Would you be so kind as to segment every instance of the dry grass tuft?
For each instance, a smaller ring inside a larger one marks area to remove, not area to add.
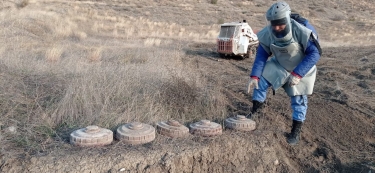
[[[75,40],[81,41],[87,38],[87,34],[84,32],[77,31],[73,31],[73,34],[72,32],[71,37]]]
[[[144,45],[147,46],[160,46],[161,42],[161,39],[153,38],[148,38],[144,41]]]
[[[52,47],[47,50],[46,49],[45,55],[45,59],[49,62],[54,63],[60,61],[63,53],[64,52],[64,48],[61,46],[54,46]]]
[[[23,8],[27,6],[28,4],[29,6],[29,0],[22,0],[18,5],[19,8]]]
[[[332,17],[331,20],[336,21],[343,21],[345,18],[345,16],[341,15],[336,15]]]
[[[211,0],[211,4],[217,4],[218,2],[218,0]]]
[[[169,80],[162,84],[161,89],[160,97],[163,103],[167,105],[172,109],[173,109],[177,112],[185,113],[189,113],[196,105],[193,105],[198,102],[199,90],[195,85],[190,85],[183,79],[176,76],[173,76],[171,80]]]
[[[102,58],[102,54],[103,48],[101,47],[97,47],[99,48],[91,48],[89,51],[87,58],[89,61],[90,62],[100,62]]]

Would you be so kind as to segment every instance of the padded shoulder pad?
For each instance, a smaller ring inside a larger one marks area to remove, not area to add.
[[[291,18],[298,22],[299,23],[305,26],[306,26],[305,23],[307,20],[307,19],[300,16],[299,14],[295,13],[293,14],[291,14]]]
[[[318,39],[317,35],[315,35],[312,31],[309,39],[309,40],[315,43],[316,46],[319,52],[319,55],[322,55],[322,50],[318,41]]]
[[[260,31],[257,33],[258,39],[260,44],[269,55],[272,54],[270,50],[271,39],[268,31],[267,27],[264,28]]]

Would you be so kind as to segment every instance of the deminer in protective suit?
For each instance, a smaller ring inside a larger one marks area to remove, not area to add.
[[[253,106],[249,118],[257,113],[263,106],[266,96],[268,87],[272,87],[274,91],[282,87],[291,99],[292,114],[293,122],[291,132],[287,138],[287,142],[292,145],[296,145],[299,141],[301,130],[306,114],[308,106],[307,96],[312,94],[317,71],[316,64],[320,58],[321,50],[318,41],[317,34],[314,28],[309,24],[307,20],[291,13],[291,7],[285,2],[280,1],[273,4],[266,13],[266,17],[268,25],[258,32],[259,45],[247,88],[247,94],[254,86],[253,97]]]

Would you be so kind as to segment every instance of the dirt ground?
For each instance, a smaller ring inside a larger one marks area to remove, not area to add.
[[[307,119],[303,128],[301,143],[293,148],[285,142],[285,133],[289,132],[291,124],[289,98],[279,89],[274,97],[270,92],[267,101],[267,105],[263,111],[261,116],[256,119],[258,126],[254,132],[234,132],[227,129],[222,136],[211,138],[190,137],[185,139],[171,139],[158,135],[156,141],[142,146],[128,146],[118,143],[108,147],[88,149],[78,149],[65,146],[66,150],[59,151],[42,157],[28,156],[21,158],[4,160],[0,167],[2,172],[62,172],[116,172],[120,170],[131,172],[370,172],[375,171],[375,137],[374,90],[375,56],[374,47],[351,48],[324,48],[324,54],[318,64],[319,71],[314,94],[309,97],[309,106]],[[231,103],[228,107],[232,115],[243,114],[249,111],[251,107],[251,95],[245,94],[243,89],[250,69],[251,59],[241,60],[235,58],[219,59],[214,50],[215,44],[197,44],[186,47],[187,65],[191,61],[197,61],[200,66],[196,68],[209,76],[213,81],[221,81],[223,89]]]
[[[2,153],[0,159],[0,172],[286,172],[324,172],[371,173],[375,171],[375,46],[371,45],[373,41],[365,39],[374,37],[370,34],[363,34],[351,44],[349,35],[340,37],[330,36],[335,32],[332,28],[341,28],[343,19],[336,19],[341,13],[326,15],[319,20],[319,14],[310,12],[306,13],[313,18],[321,35],[323,48],[323,54],[317,65],[318,73],[314,93],[308,97],[309,107],[300,142],[297,146],[291,146],[287,144],[285,136],[290,130],[292,121],[291,116],[290,98],[281,90],[276,91],[276,95],[272,95],[271,89],[266,100],[266,106],[255,120],[258,128],[252,132],[239,132],[225,129],[222,136],[207,138],[191,136],[181,139],[172,139],[157,134],[156,140],[148,144],[137,146],[129,146],[116,141],[112,145],[98,148],[80,148],[72,147],[68,143],[57,147],[56,151],[34,155],[25,154],[18,156]],[[244,92],[247,83],[253,59],[242,60],[236,57],[220,58],[212,41],[199,42],[189,41],[183,41],[181,52],[186,66],[197,70],[210,81],[212,85],[220,85],[229,102],[227,108],[229,113],[228,117],[249,112],[252,106],[251,95]],[[207,12],[207,20],[199,18],[199,14],[192,15],[189,19],[185,19],[183,14],[177,14],[167,1],[160,1],[160,8],[154,9],[155,15],[148,15],[149,20],[173,20],[173,14],[180,17],[174,19],[176,23],[188,23],[195,20],[201,25],[212,22],[217,24],[217,18],[212,14]],[[144,11],[152,11],[152,4],[159,3],[155,1],[149,6],[136,4],[132,7],[113,6],[109,8],[136,16],[139,8],[148,9]],[[361,21],[361,25],[353,24],[347,30],[354,30],[370,32],[372,21],[368,23]],[[338,8],[335,0],[330,4],[321,4],[317,7],[319,12]],[[362,11],[372,16],[373,7],[360,3],[351,10],[365,9]],[[266,6],[260,1],[250,1],[254,4],[258,4],[259,8],[250,8],[260,14],[265,10]],[[261,14],[251,22],[263,20]],[[208,10],[203,7],[196,7],[197,11]],[[102,6],[91,4],[93,8],[102,8]],[[360,16],[365,14],[358,12],[352,16]],[[323,32],[331,28],[333,33]],[[347,20],[352,17],[345,14]],[[213,4],[205,3],[210,8]],[[162,15],[169,10],[173,12]],[[189,24],[186,28],[195,27]],[[228,9],[217,8],[223,11]],[[255,27],[261,27],[261,23]],[[240,3],[235,0],[234,4]],[[331,15],[332,20],[328,21]]]
[[[283,151],[276,156],[285,158],[280,162],[286,166],[285,170],[278,170],[275,172],[300,172],[370,172],[374,171],[374,141],[375,137],[374,120],[374,101],[373,97],[374,93],[371,86],[374,86],[374,62],[373,57],[375,56],[374,47],[370,47],[352,48],[354,47],[326,48],[323,49],[324,53],[318,64],[318,75],[314,94],[309,97],[309,107],[306,121],[303,128],[302,139],[301,143],[296,147],[291,147],[286,144],[284,134],[290,130],[291,120],[290,116],[291,112],[289,105],[290,99],[279,89],[274,97],[269,91],[267,102],[267,106],[263,111],[262,117],[257,118],[258,128],[255,132],[260,132],[264,135],[267,134],[273,137],[272,141],[276,143],[275,151]],[[243,114],[249,110],[251,97],[243,92],[243,84],[247,79],[244,74],[242,78],[238,78],[238,72],[245,74],[249,72],[249,68],[243,62],[234,60],[222,60],[224,61],[215,63],[218,71],[226,71],[219,74],[220,78],[217,80],[222,80],[228,97],[232,102],[230,108],[234,114]],[[221,69],[219,64],[227,64]]]
[[[289,105],[290,99],[279,89],[274,96],[269,92],[267,103],[260,116],[256,119],[257,129],[252,132],[240,132],[225,130],[223,135],[211,138],[204,138],[191,136],[183,139],[173,139],[158,135],[154,142],[140,146],[128,146],[116,141],[113,145],[101,148],[92,148],[88,149],[71,147],[68,143],[61,149],[43,156],[35,156],[25,155],[20,158],[12,158],[4,156],[0,167],[2,172],[349,172],[375,172],[375,162],[374,158],[375,146],[375,118],[373,98],[374,94],[375,53],[372,47],[353,48],[324,48],[324,54],[318,64],[319,74],[316,85],[315,93],[309,97],[309,108],[300,143],[296,146],[290,146],[286,143],[285,134],[290,131],[291,121],[291,109]],[[243,114],[249,111],[251,107],[251,95],[245,94],[243,89],[248,77],[249,69],[252,59],[240,60],[235,58],[219,59],[214,50],[215,44],[197,44],[188,46],[186,55],[187,63],[197,61],[199,65],[197,69],[208,75],[214,81],[221,81],[223,89],[231,103],[227,106],[232,115]]]

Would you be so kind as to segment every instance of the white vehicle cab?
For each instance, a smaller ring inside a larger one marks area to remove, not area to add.
[[[221,57],[234,55],[243,57],[244,58],[254,57],[259,43],[257,35],[253,31],[245,19],[243,22],[237,22],[225,23],[220,25],[221,27],[219,35],[217,39],[217,51]]]

